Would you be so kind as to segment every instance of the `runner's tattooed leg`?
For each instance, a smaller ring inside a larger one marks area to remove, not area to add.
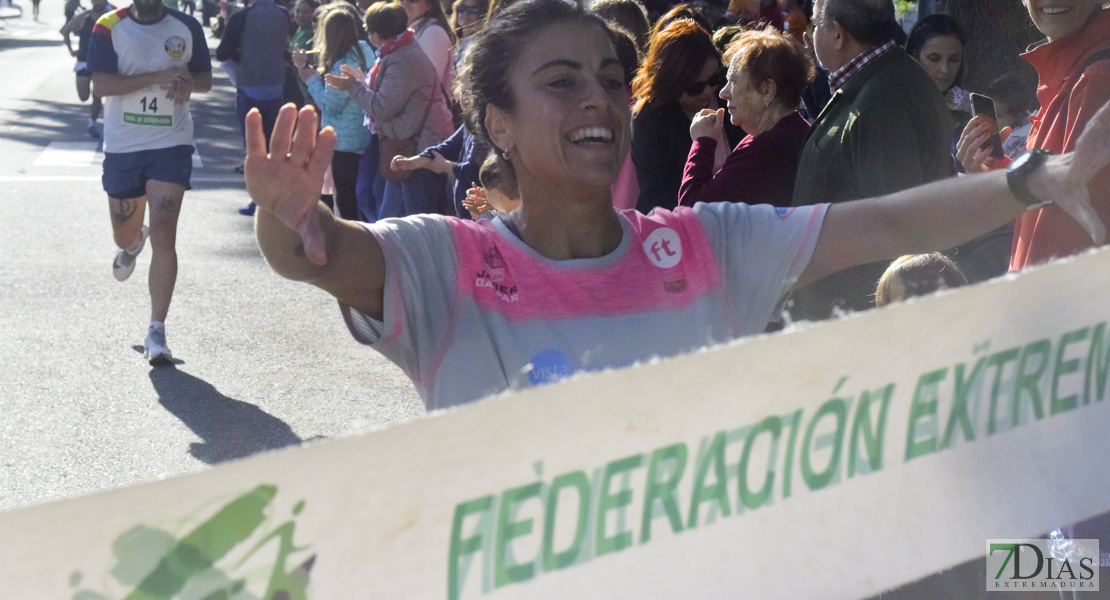
[[[138,205],[137,199],[118,199],[116,210],[113,211],[113,216],[119,224],[125,224],[136,212]]]
[[[159,202],[158,211],[163,212],[172,213],[176,211],[176,204],[172,198],[164,198]]]

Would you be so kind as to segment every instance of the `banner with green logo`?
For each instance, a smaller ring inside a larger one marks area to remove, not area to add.
[[[983,556],[987,539],[1028,539],[1110,509],[1110,251],[1102,251],[969,289],[651,364],[597,374],[479,403],[384,431],[256,457],[191,475],[0,515],[0,598],[201,599],[750,597],[863,598]]]

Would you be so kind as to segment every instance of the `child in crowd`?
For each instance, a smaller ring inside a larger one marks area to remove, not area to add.
[[[997,124],[1000,129],[1007,127],[1011,128],[1009,136],[1004,143],[1004,154],[1012,160],[1026,151],[1026,140],[1030,132],[1032,124],[1029,118],[1036,104],[1035,92],[1032,86],[1017,74],[1010,72],[993,81],[988,87],[986,93],[994,100]]]
[[[967,280],[955,263],[941,253],[906,255],[894,260],[879,280],[875,295],[875,306],[881,306],[913,297],[930,294],[942,290],[960,287],[967,284]]]
[[[463,203],[464,207],[470,212],[472,219],[476,221],[493,218],[498,213],[510,213],[520,205],[520,195],[515,182],[511,175],[498,168],[495,157],[491,156],[485,160],[480,170],[479,177],[482,187],[472,187],[467,192],[467,196]]]

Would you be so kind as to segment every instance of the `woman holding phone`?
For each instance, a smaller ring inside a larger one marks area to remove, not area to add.
[[[1031,118],[1032,126],[1027,138],[1027,147],[1032,150],[1062,153],[1074,150],[1080,134],[1101,107],[1110,100],[1110,9],[1104,7],[1101,0],[1074,0],[1064,7],[1058,7],[1048,0],[1023,0],[1035,25],[1048,39],[1022,56],[1037,70],[1039,78],[1037,95],[1041,110]],[[1020,270],[1026,266],[1077,253],[1093,246],[1091,241],[1058,206],[1049,206],[1023,215],[1016,221],[1010,259],[1010,270]],[[958,143],[957,156],[967,172],[974,173],[1003,168],[1010,164],[1009,159],[993,160],[990,148],[982,147],[997,130],[987,118],[977,116],[968,123]],[[1090,183],[1089,192],[1093,206],[1104,221],[1110,219],[1110,169],[1105,169]],[[1004,141],[1010,130],[1004,127],[1000,133]]]

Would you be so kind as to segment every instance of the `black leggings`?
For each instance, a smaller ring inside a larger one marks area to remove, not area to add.
[[[339,217],[349,220],[364,220],[357,207],[356,184],[358,176],[360,153],[336,151],[333,156],[332,163],[332,174],[335,188],[334,201]]]

